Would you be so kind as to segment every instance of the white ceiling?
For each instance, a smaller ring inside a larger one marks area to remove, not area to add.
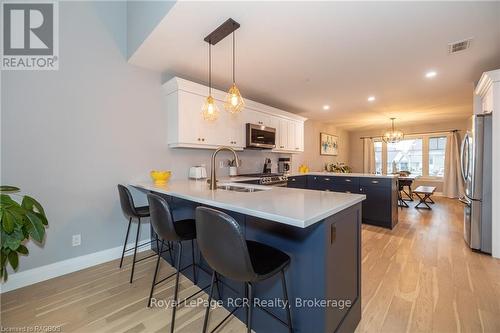
[[[129,60],[133,64],[207,84],[208,46],[202,39],[230,16],[242,25],[236,32],[237,54],[237,82],[244,97],[311,118],[331,123],[347,129],[360,129],[389,124],[389,117],[396,116],[400,124],[464,118],[472,112],[472,92],[474,83],[483,71],[500,68],[500,2],[247,2],[178,2]],[[227,38],[212,48],[214,87],[224,90],[228,89],[231,78],[231,38]],[[471,48],[459,54],[448,55],[447,43],[473,37]],[[438,71],[438,76],[431,80],[424,78],[425,73],[430,69]],[[377,96],[374,103],[366,102],[369,95]],[[332,105],[329,111],[322,111],[323,104]]]

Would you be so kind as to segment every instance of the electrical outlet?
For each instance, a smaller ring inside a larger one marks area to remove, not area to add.
[[[77,234],[72,236],[72,246],[80,246],[81,244],[81,234]]]
[[[225,167],[224,162],[225,161],[219,161],[219,168],[224,168]]]

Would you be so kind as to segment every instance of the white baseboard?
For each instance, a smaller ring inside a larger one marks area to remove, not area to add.
[[[97,252],[69,259],[31,269],[28,270],[10,274],[8,278],[7,282],[1,284],[0,293],[6,292],[63,275],[80,270],[116,259],[121,257],[122,251],[122,246],[116,247]],[[145,251],[151,249],[151,242],[139,248],[138,252]],[[129,243],[126,248],[132,248],[135,243]]]

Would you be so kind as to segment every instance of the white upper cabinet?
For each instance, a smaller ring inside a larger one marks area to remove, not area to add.
[[[170,148],[193,148],[212,149],[222,146],[228,146],[238,150],[244,149],[246,145],[246,124],[250,123],[276,128],[276,147],[273,151],[290,153],[303,151],[304,129],[305,118],[271,107],[245,99],[246,106],[241,113],[233,114],[226,111],[223,106],[225,96],[225,92],[212,89],[212,94],[220,111],[219,118],[215,121],[204,121],[201,109],[208,93],[208,87],[179,78],[174,77],[163,85],[165,93],[165,103],[167,111],[167,141]]]
[[[302,152],[304,151],[304,122],[295,122],[295,145],[294,149],[297,151]]]

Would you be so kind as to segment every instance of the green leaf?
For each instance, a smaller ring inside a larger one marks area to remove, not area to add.
[[[0,204],[2,208],[7,207],[11,205],[18,205],[9,195],[5,194],[0,194]]]
[[[8,260],[13,269],[16,270],[18,266],[19,262],[18,260],[18,256],[17,252],[13,251],[11,251],[8,255]]]
[[[7,211],[4,211],[1,218],[2,222],[3,230],[4,228],[5,232],[10,234],[11,233],[14,231],[15,222],[15,217],[11,212],[6,210]]]
[[[45,213],[43,208],[41,204],[35,199],[29,196],[24,196],[21,205],[26,209],[33,210],[33,207],[35,207],[37,212],[45,216]]]
[[[22,245],[19,245],[18,249],[17,247],[17,252],[22,254],[24,255],[28,255],[29,253],[29,252],[26,246]]]
[[[2,247],[7,248],[14,251],[17,250],[21,243],[24,239],[25,238],[21,230],[16,230],[11,234],[5,234],[2,241],[3,241]]]
[[[43,224],[41,220],[35,213],[28,211],[26,215],[29,221],[32,228],[30,228],[29,232],[32,238],[38,242],[42,243],[45,233],[45,229]]]
[[[2,267],[4,267],[7,259],[7,255],[8,253],[4,250],[2,249],[0,253],[0,262]]]
[[[45,215],[43,215],[40,213],[35,213],[41,220],[43,225],[47,226],[48,225],[48,221]]]
[[[9,186],[3,185],[5,186],[0,186],[0,192],[3,193],[13,193],[18,192],[21,190],[17,187],[11,186]]]

